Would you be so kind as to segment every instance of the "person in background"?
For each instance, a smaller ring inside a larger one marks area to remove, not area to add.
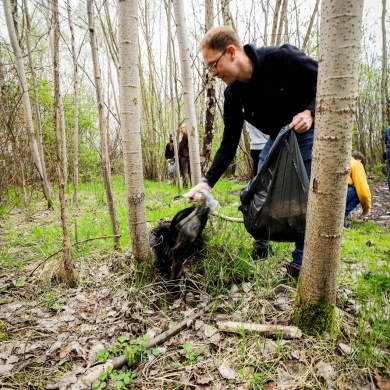
[[[259,157],[259,169],[270,149],[280,130],[286,125],[297,134],[298,145],[309,179],[311,172],[311,156],[314,137],[314,119],[318,65],[317,61],[311,58],[294,46],[290,45],[256,47],[250,44],[243,46],[236,32],[228,26],[217,26],[207,32],[200,43],[199,48],[211,77],[219,77],[227,86],[224,93],[224,130],[222,142],[206,175],[186,194],[188,201],[195,201],[200,198],[202,189],[211,189],[226,170],[236,154],[243,126],[244,119],[270,137]],[[292,262],[287,265],[287,275],[293,278],[298,278],[302,262],[304,240],[295,243],[295,249],[292,253]],[[272,251],[269,242],[256,240],[255,258],[266,258]]]
[[[360,204],[363,210],[363,217],[369,213],[371,206],[371,195],[364,166],[364,157],[362,153],[358,151],[353,151],[351,155],[351,165],[348,180],[348,185],[346,201],[346,205],[344,223],[344,228],[349,229],[349,225],[346,221],[346,217]]]
[[[165,159],[167,160],[168,164],[168,183],[173,185],[174,179],[175,160],[174,149],[173,134],[171,133],[170,132],[169,141],[166,146],[165,151]]]
[[[189,171],[189,158],[188,137],[186,127],[186,122],[181,125],[180,131],[181,129],[182,138],[179,144],[179,148],[178,152],[179,156],[181,170],[183,177],[183,186],[184,188],[188,188]]]
[[[250,146],[250,151],[253,162],[253,178],[257,174],[259,162],[259,157],[262,150],[269,139],[269,135],[265,134],[249,123],[247,123],[248,131],[251,139]]]
[[[385,144],[386,156],[387,164],[388,184],[389,192],[390,190],[390,127],[388,127],[385,131]]]

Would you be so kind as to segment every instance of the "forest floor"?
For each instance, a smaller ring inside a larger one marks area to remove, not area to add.
[[[69,289],[62,285],[47,287],[35,274],[30,276],[37,264],[32,264],[26,278],[21,278],[17,269],[2,267],[0,277],[0,389],[51,389],[68,390],[87,389],[91,387],[90,374],[96,364],[96,355],[103,356],[102,349],[118,355],[142,335],[148,334],[152,338],[197,313],[204,311],[197,319],[188,322],[181,331],[146,353],[146,360],[134,365],[130,388],[147,390],[160,389],[287,389],[390,390],[389,359],[389,344],[376,348],[369,363],[356,364],[354,342],[359,337],[357,313],[360,309],[350,285],[362,268],[358,263],[341,267],[341,281],[338,288],[338,320],[340,331],[336,339],[328,335],[321,339],[298,334],[294,337],[269,337],[243,333],[233,334],[220,331],[220,322],[241,321],[288,326],[292,324],[293,308],[297,284],[280,280],[285,271],[279,259],[270,259],[260,264],[261,270],[258,282],[244,280],[240,283],[232,283],[216,298],[201,289],[201,276],[189,275],[173,290],[158,278],[140,287],[130,276],[132,272],[131,262],[125,253],[110,254],[89,259],[84,270],[80,264],[78,272],[83,276],[78,287]],[[390,195],[385,182],[370,184],[373,199],[371,212],[366,219],[387,229],[390,225]],[[31,229],[31,216],[25,216],[21,210],[14,210],[12,223],[25,225],[25,229]],[[389,262],[390,252],[376,248],[383,262]],[[383,322],[389,319],[389,300],[384,305]],[[6,224],[0,220],[0,241]],[[94,383],[97,388],[103,388],[103,379]],[[352,219],[361,219],[358,212],[351,215]],[[47,218],[47,211],[42,210],[40,218]],[[114,381],[110,381],[106,388],[113,388]],[[34,214],[34,223],[39,222],[39,216]],[[265,275],[273,275],[269,284]]]

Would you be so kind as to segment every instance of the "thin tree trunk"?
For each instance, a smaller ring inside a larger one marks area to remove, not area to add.
[[[146,213],[142,163],[141,136],[140,126],[139,81],[138,61],[139,57],[138,32],[138,0],[123,0],[118,2],[118,35],[119,57],[119,83],[120,111],[124,165],[128,214],[128,223],[133,251],[136,261],[149,265],[151,258],[146,220]]]
[[[69,27],[71,35],[71,50],[73,65],[73,82],[74,100],[73,104],[74,114],[73,116],[74,120],[73,137],[74,143],[73,148],[74,148],[73,181],[73,201],[77,207],[78,201],[78,188],[79,170],[78,172],[79,164],[79,154],[78,150],[79,142],[79,131],[78,120],[79,116],[78,109],[78,64],[76,51],[75,46],[75,42],[74,31],[71,12],[71,8],[68,0],[67,1],[67,7],[68,19]]]
[[[312,155],[313,159],[307,215],[307,222],[301,275],[295,309],[295,323],[305,332],[314,333],[333,332],[335,325],[335,313],[337,280],[342,238],[347,182],[350,165],[352,128],[355,117],[358,81],[358,73],[359,61],[345,61],[346,58],[359,58],[361,20],[362,22],[363,0],[348,2],[341,0],[324,0],[322,4],[318,84],[316,102],[316,129]]]
[[[230,1],[231,0],[221,0],[221,8],[222,12],[223,22],[224,25],[228,25],[232,28],[237,32],[236,28],[233,22],[233,19],[231,14],[229,5]],[[236,170],[237,162],[237,157],[235,156],[232,161],[231,163],[225,172],[225,176],[229,177],[234,175]]]
[[[43,169],[37,143],[35,136],[33,124],[31,107],[28,92],[28,86],[25,72],[22,52],[18,42],[12,15],[10,0],[4,0],[3,3],[6,22],[11,44],[14,53],[19,80],[22,96],[21,96],[23,107],[27,132],[29,141],[29,146],[31,151],[33,162],[38,172],[40,178],[43,191],[46,200],[47,200],[49,209],[51,206],[51,192],[49,184],[47,180],[47,176],[43,173]]]
[[[97,98],[99,117],[99,123],[101,143],[101,163],[103,179],[106,195],[107,203],[112,229],[113,239],[115,249],[119,248],[120,242],[119,232],[113,196],[110,179],[110,165],[108,153],[107,130],[106,125],[104,107],[105,109],[103,91],[101,77],[101,72],[98,54],[98,50],[97,41],[95,33],[94,20],[93,0],[87,0],[88,25],[89,25],[91,47],[94,73],[95,85]]]
[[[174,0],[173,2],[175,15],[181,61],[181,74],[183,89],[184,108],[186,119],[189,148],[190,160],[191,182],[193,186],[200,181],[201,177],[200,161],[199,146],[197,124],[194,100],[194,96],[191,69],[191,60],[189,52],[188,35],[187,35],[185,18],[184,5],[181,0]]]
[[[60,128],[62,147],[62,155],[63,163],[62,165],[64,170],[63,172],[65,185],[66,185],[68,176],[68,167],[67,148],[66,133],[65,124],[65,120],[63,104],[61,92],[61,87],[59,83],[58,87],[60,114]],[[54,44],[52,35],[49,31],[48,37],[49,36],[50,45],[50,49],[54,58]],[[46,15],[47,21],[48,26],[50,26],[52,22],[49,16]]]
[[[316,18],[318,11],[320,0],[316,0],[315,6],[313,10],[313,12],[310,19],[309,25],[307,29],[306,33],[302,46],[301,50],[304,51],[306,51],[310,36],[311,35],[314,22],[315,18]]]
[[[388,79],[387,72],[387,49],[386,26],[386,0],[382,0],[381,28],[382,32],[382,67],[381,90],[381,109],[382,129],[386,128],[390,122],[390,118],[387,117],[387,113],[389,112],[389,108],[386,106],[389,101],[388,85],[387,80]],[[382,143],[384,146],[384,139]]]
[[[264,4],[264,0],[262,0],[261,4],[264,15],[264,33],[263,31],[264,39],[264,45],[267,46],[268,40],[268,34],[267,30],[269,13],[269,1],[267,0],[265,0],[266,4],[265,6]]]
[[[71,244],[68,230],[66,206],[65,191],[65,182],[62,149],[60,122],[60,99],[59,76],[59,37],[58,4],[58,0],[53,0],[53,15],[54,37],[53,57],[54,73],[54,88],[55,108],[54,117],[55,121],[56,149],[57,155],[56,168],[58,177],[59,193],[63,237],[62,268],[60,275],[61,279],[68,285],[72,287],[76,286],[76,280],[74,272],[74,268],[71,259],[70,252]]]
[[[212,144],[214,132],[214,123],[216,107],[215,88],[215,82],[214,78],[210,77],[209,73],[205,71],[206,106],[205,119],[205,133],[203,139],[203,145],[201,153],[201,172],[203,176],[206,173],[210,160]],[[206,0],[205,28],[206,32],[213,27],[213,0]]]
[[[180,195],[182,192],[182,182],[180,179],[180,168],[178,150],[178,140],[177,133],[175,104],[174,103],[176,97],[174,88],[173,79],[173,68],[172,43],[172,39],[171,41],[172,33],[171,23],[172,19],[172,4],[171,0],[168,0],[167,12],[168,30],[168,37],[167,41],[168,51],[169,80],[170,95],[171,117],[171,131],[173,135],[174,150],[175,158],[175,176],[177,180],[178,186],[178,191]]]
[[[31,75],[33,87],[34,97],[34,103],[36,119],[37,131],[38,138],[37,139],[37,144],[40,157],[41,161],[43,179],[47,184],[51,195],[52,192],[47,176],[46,166],[45,161],[43,147],[42,127],[39,106],[38,90],[35,70],[31,51],[30,36],[31,27],[30,26],[30,19],[27,0],[23,0],[26,22],[26,43],[28,54]]]
[[[234,23],[233,18],[230,11],[230,7],[229,5],[231,0],[221,0],[221,7],[223,23],[225,25],[231,26],[235,31],[237,31],[236,27]]]
[[[276,44],[277,34],[278,23],[280,7],[281,7],[282,0],[276,0],[275,8],[273,18],[273,25],[272,29],[270,45],[274,45]]]
[[[282,9],[279,16],[279,22],[276,37],[276,45],[280,45],[282,40],[282,35],[283,28],[285,25],[285,21],[287,17],[286,15],[287,11],[288,0],[283,0]]]

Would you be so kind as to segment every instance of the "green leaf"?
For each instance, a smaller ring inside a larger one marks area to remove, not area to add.
[[[117,340],[121,343],[123,343],[128,340],[127,339],[125,336],[119,336],[121,337],[117,337],[119,338]]]
[[[116,381],[114,384],[114,389],[118,389],[119,390],[123,389],[125,385],[124,382],[120,381]]]
[[[183,345],[183,349],[187,352],[192,352],[194,351],[194,347],[192,343],[190,342],[188,342]]]
[[[103,381],[107,379],[107,373],[106,371],[102,371],[102,373],[101,371],[98,377],[101,381]]]
[[[97,380],[93,382],[91,387],[92,389],[96,389],[99,388],[101,381],[99,380]]]
[[[154,356],[159,356],[160,354],[160,350],[157,348],[153,348],[151,351]]]
[[[14,286],[16,287],[20,287],[24,285],[27,278],[24,276],[17,279],[17,280],[13,282]]]
[[[123,380],[125,384],[125,385],[129,385],[131,383],[131,379],[127,374],[123,379]]]

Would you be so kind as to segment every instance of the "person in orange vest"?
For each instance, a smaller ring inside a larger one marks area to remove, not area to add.
[[[371,206],[371,195],[364,166],[364,155],[358,151],[353,151],[351,155],[351,162],[350,173],[348,179],[348,184],[345,213],[344,224],[344,229],[349,229],[349,225],[346,221],[347,216],[360,204],[363,210],[363,217],[369,213]]]

